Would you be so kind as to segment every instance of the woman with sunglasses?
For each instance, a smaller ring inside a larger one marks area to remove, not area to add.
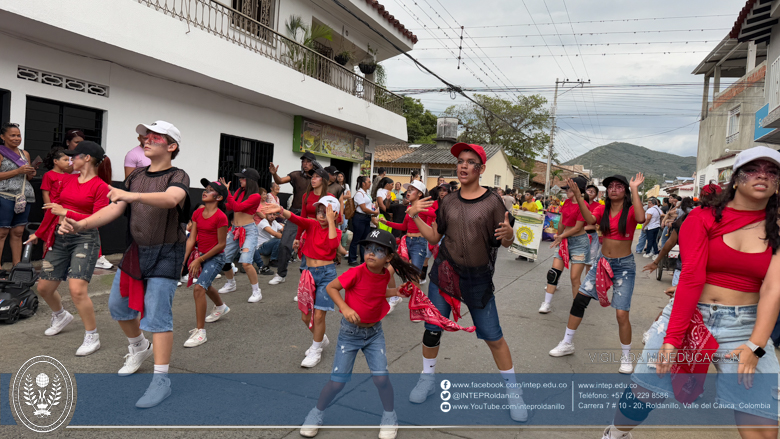
[[[587,224],[598,224],[604,238],[599,260],[594,263],[595,269],[590,270],[573,301],[564,338],[548,355],[556,357],[574,354],[573,337],[582,320],[585,310],[592,299],[597,299],[603,307],[610,304],[604,291],[601,296],[596,289],[597,283],[603,280],[608,266],[614,274],[613,283],[612,307],[616,310],[622,354],[619,372],[626,374],[633,372],[633,364],[629,355],[631,344],[631,329],[629,314],[636,273],[636,267],[631,246],[636,225],[645,221],[644,210],[637,189],[644,180],[643,173],[638,173],[630,182],[623,176],[617,175],[606,178],[603,183],[607,188],[607,195],[605,205],[597,207],[592,213],[576,184],[570,178],[569,183],[575,199]]]

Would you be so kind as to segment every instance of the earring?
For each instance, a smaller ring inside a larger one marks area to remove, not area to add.
[[[737,184],[736,182],[733,186],[733,189],[737,189]]]

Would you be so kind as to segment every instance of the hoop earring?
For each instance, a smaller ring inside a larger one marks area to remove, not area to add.
[[[737,184],[736,182],[733,186],[733,189],[737,189]]]

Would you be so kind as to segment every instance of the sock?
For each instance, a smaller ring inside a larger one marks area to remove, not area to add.
[[[62,308],[58,311],[51,312],[54,317],[57,317],[61,315],[65,311],[64,308]]]
[[[312,343],[311,349],[321,349],[322,347],[322,342],[318,342],[314,341]],[[323,339],[324,341],[324,338]]]
[[[88,330],[87,329],[86,334],[95,334],[97,333],[97,329],[96,328],[93,330]]]
[[[576,330],[570,329],[567,326],[565,333],[564,339],[563,341],[567,343],[572,343],[572,340]]]
[[[155,364],[154,367],[154,374],[167,374],[169,369],[169,365],[167,364],[163,365],[159,365]]]
[[[432,374],[435,373],[435,367],[437,362],[437,358],[430,359],[426,358],[423,358],[423,360],[424,368],[423,373],[428,373]]]
[[[251,284],[252,290],[254,292],[256,292],[260,290],[259,285],[260,284]]]
[[[233,279],[229,279],[228,282],[229,283],[235,285],[236,281],[236,280],[234,277]]]
[[[142,334],[137,337],[133,338],[128,338],[129,345],[135,347],[139,347],[143,344],[141,343],[146,340],[144,335],[142,331]]]
[[[613,425],[611,425],[609,429],[609,437],[612,439],[618,439],[623,438],[626,432],[619,430]]]
[[[505,387],[508,389],[512,389],[516,388],[515,383],[516,385],[516,379],[514,367],[506,371],[500,370],[499,371],[505,383]]]
[[[223,303],[223,305],[217,306],[217,309],[220,311],[224,311],[227,307],[227,305]]]
[[[552,297],[553,299],[553,294],[549,293],[545,293],[545,297],[544,301],[547,303],[551,303]]]
[[[628,356],[630,352],[631,345],[630,343],[626,345],[625,345],[621,343],[622,353],[623,356]]]

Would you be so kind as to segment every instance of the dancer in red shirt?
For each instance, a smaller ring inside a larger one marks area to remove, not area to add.
[[[97,176],[97,169],[104,156],[104,151],[97,143],[85,141],[78,144],[75,149],[63,152],[67,155],[73,157],[73,167],[79,174],[64,174],[56,203],[47,203],[43,207],[53,214],[46,217],[36,234],[31,235],[27,242],[36,242],[39,236],[54,236],[54,243],[44,258],[40,279],[38,283],[38,292],[53,311],[50,327],[45,331],[46,335],[53,336],[62,331],[74,318],[68,311],[64,310],[57,288],[61,282],[67,280],[71,298],[81,317],[86,333],[83,343],[76,352],[77,356],[91,355],[101,347],[97,330],[93,304],[88,295],[88,286],[94,270],[100,247],[100,239],[97,229],[86,230],[79,233],[66,235],[53,235],[50,229],[55,228],[59,220],[66,217],[77,221],[86,218],[108,205],[109,185]]]
[[[53,202],[57,202],[57,197],[59,193],[63,179],[68,175],[72,173],[72,168],[69,163],[70,159],[65,153],[65,149],[57,147],[51,150],[42,163],[49,171],[44,174],[41,185],[42,196],[45,204]]]

